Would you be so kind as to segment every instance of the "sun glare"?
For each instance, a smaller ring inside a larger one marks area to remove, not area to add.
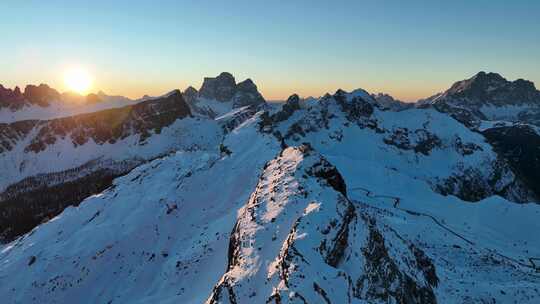
[[[92,84],[91,78],[87,71],[83,69],[71,69],[66,72],[64,76],[64,82],[66,87],[70,90],[77,93],[82,94],[87,93],[90,88]]]

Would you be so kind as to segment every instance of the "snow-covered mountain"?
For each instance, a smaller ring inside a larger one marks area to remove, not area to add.
[[[419,101],[419,105],[433,105],[443,111],[450,113],[457,119],[471,126],[478,126],[479,122],[483,120],[496,121],[506,121],[526,123],[540,125],[540,91],[538,91],[532,82],[526,80],[520,79],[513,81],[508,81],[500,75],[496,73],[480,72],[471,78],[454,83],[447,91],[433,96],[424,100]]]
[[[448,114],[472,130],[482,133],[494,148],[495,152],[511,166],[515,174],[519,176],[538,197],[540,196],[540,161],[540,134],[539,130],[540,122],[540,93],[532,82],[521,79],[513,81],[508,81],[499,74],[480,72],[472,78],[456,82],[445,92],[421,101],[416,105],[421,108],[431,107]]]
[[[183,143],[191,136],[194,145],[178,144],[174,151],[137,166],[126,175],[116,178],[108,189],[90,197],[10,243],[0,246],[0,296],[10,303],[408,303],[536,303],[540,295],[540,239],[532,232],[540,230],[540,205],[535,188],[501,152],[501,145],[513,143],[471,128],[435,107],[412,108],[402,112],[387,108],[365,90],[341,91],[318,98],[303,99],[294,94],[281,106],[264,104],[250,85],[249,102],[237,102],[245,92],[225,73],[204,83],[200,90],[188,89],[183,94],[192,113],[172,123],[193,123],[191,133],[175,135]],[[162,136],[150,132],[156,141]]]

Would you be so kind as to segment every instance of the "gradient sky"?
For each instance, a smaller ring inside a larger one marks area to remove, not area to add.
[[[404,100],[410,101],[429,96],[450,86],[454,81],[470,77],[480,70],[499,72],[508,79],[525,78],[540,84],[540,0],[411,1],[385,0],[369,1],[255,1],[83,1],[22,1],[9,0],[0,2],[0,83],[10,87],[32,83],[45,83],[64,91],[63,72],[71,67],[82,66],[89,70],[94,79],[94,91],[101,89],[108,93],[140,98],[143,94],[158,95],[175,88],[185,89],[189,84],[199,88],[204,76],[214,76],[223,71],[230,71],[238,81],[251,77],[267,99],[282,99],[295,92],[303,96],[316,96],[342,88],[349,90],[360,87],[372,92],[386,92]]]

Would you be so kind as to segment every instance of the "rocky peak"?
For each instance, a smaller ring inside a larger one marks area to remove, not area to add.
[[[27,85],[25,88],[24,95],[30,103],[39,105],[44,106],[48,106],[49,102],[56,99],[60,99],[60,95],[59,92],[51,88],[45,84],[40,84],[39,86],[31,85]]]
[[[266,103],[261,94],[258,91],[257,87],[250,78],[240,83],[236,87],[236,91],[233,97],[233,107],[251,106],[255,106]]]
[[[443,97],[466,99],[483,103],[495,103],[500,106],[502,103],[511,104],[519,104],[535,102],[540,102],[540,92],[537,91],[533,83],[529,81],[521,79],[514,81],[509,81],[497,73],[492,73],[480,72],[471,78],[454,83],[449,90],[444,93]]]
[[[292,94],[294,95],[289,96],[286,102],[286,104],[293,108],[294,109],[299,109],[299,103],[300,99],[298,95],[296,94]]]
[[[254,82],[250,79],[249,78],[237,84],[237,90],[240,91],[248,93],[257,93],[258,91],[257,87]]]
[[[251,79],[247,79],[237,84],[234,77],[229,72],[224,72],[214,78],[210,77],[204,78],[204,81],[199,92],[192,88],[188,88],[184,94],[188,102],[195,100],[195,96],[209,99],[213,99],[222,102],[233,102],[233,106],[234,108],[251,105],[257,105],[265,103],[264,99],[258,91],[257,87]]]
[[[18,108],[23,106],[24,98],[24,97],[19,88],[20,87],[15,87],[15,89],[13,90],[3,87],[5,86],[0,85],[0,108],[4,107],[8,107],[14,109]]]
[[[388,109],[394,111],[399,111],[407,109],[412,107],[413,105],[412,103],[408,103],[398,100],[394,99],[391,95],[383,93],[376,93],[378,94],[373,94],[371,95],[376,102],[381,106],[386,109]]]
[[[234,78],[230,73],[226,72],[222,72],[220,75],[214,78],[210,77],[205,77],[202,85],[200,91],[200,96],[206,98],[211,99],[215,99],[219,101],[224,102],[228,101],[234,96],[236,89],[236,82]]]
[[[190,86],[188,88],[184,90],[183,95],[184,99],[190,104],[195,100],[198,94],[198,92],[194,87]]]

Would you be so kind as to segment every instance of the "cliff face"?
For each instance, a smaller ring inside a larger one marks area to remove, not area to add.
[[[216,77],[206,77],[199,91],[191,87],[187,88],[184,92],[184,96],[195,112],[204,115],[215,117],[225,114],[233,109],[248,106],[256,108],[266,103],[263,97],[258,91],[257,87],[251,79],[247,79],[237,84],[234,77],[230,73],[224,72]]]

